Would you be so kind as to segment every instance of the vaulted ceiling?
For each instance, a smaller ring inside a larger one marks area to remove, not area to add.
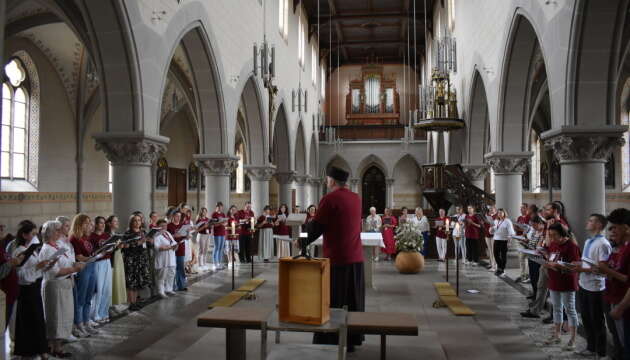
[[[339,65],[367,63],[368,59],[386,63],[404,63],[406,56],[410,53],[410,65],[414,66],[414,52],[419,60],[424,53],[425,45],[425,17],[427,21],[427,28],[430,34],[432,30],[431,15],[433,6],[438,0],[294,0],[294,6],[303,3],[308,15],[310,41],[316,41],[319,27],[319,39],[320,57],[327,59],[332,55],[331,69],[337,66],[337,54],[339,54]]]

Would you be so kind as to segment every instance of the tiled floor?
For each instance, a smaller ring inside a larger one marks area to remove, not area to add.
[[[507,282],[478,267],[463,267],[460,279],[460,297],[478,314],[473,317],[454,317],[447,308],[436,309],[431,306],[436,298],[433,282],[444,281],[444,265],[429,260],[424,272],[414,275],[400,275],[390,262],[377,262],[374,281],[376,288],[367,290],[366,305],[368,311],[408,312],[416,315],[420,328],[419,337],[388,337],[388,359],[563,359],[576,358],[573,354],[563,353],[559,347],[545,348],[540,343],[548,334],[549,328],[536,320],[524,320],[517,314],[527,306],[524,296]],[[190,291],[168,299],[159,301],[102,327],[100,334],[70,345],[70,349],[78,359],[225,359],[225,330],[197,328],[196,317],[207,309],[208,304],[231,290],[230,271],[222,271],[197,282],[189,287]],[[253,301],[243,300],[237,306],[274,305],[276,301],[277,264],[262,264],[256,266],[256,276],[269,280],[256,293],[257,299]],[[366,342],[354,353],[349,354],[348,359],[378,359],[379,337],[367,335]],[[258,359],[260,338],[258,331],[248,331],[247,344],[248,358]],[[310,334],[286,333],[281,337],[284,343],[311,343]],[[237,285],[249,279],[249,267],[244,267],[238,270]],[[455,284],[454,271],[451,271],[451,283]],[[469,289],[479,290],[477,294],[467,293]]]

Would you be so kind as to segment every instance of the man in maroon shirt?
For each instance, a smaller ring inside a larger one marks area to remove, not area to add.
[[[346,187],[346,183],[349,173],[333,166],[327,173],[327,186],[330,192],[321,199],[314,219],[307,224],[308,239],[307,243],[313,242],[323,234],[323,255],[331,260],[331,307],[336,308],[347,306],[349,311],[364,311],[365,307],[364,261],[363,256],[361,238],[361,198]],[[314,343],[323,344],[337,344],[338,340],[337,336],[333,334],[315,334]],[[348,351],[354,351],[354,346],[361,345],[364,336],[358,334],[350,334],[348,338]]]
[[[524,229],[528,228],[530,221],[530,217],[528,213],[529,206],[527,203],[523,203],[520,208],[521,215],[517,218],[517,223],[514,227],[517,235],[522,236],[526,235]],[[514,281],[517,282],[529,283],[529,277],[528,262],[527,258],[524,253],[520,252],[518,254],[519,261],[519,265],[521,273],[519,277]],[[519,243],[519,247],[522,248],[522,247]],[[521,225],[522,227],[517,226]]]

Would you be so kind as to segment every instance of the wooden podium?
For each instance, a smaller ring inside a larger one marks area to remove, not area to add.
[[[320,325],[329,321],[330,317],[330,263],[328,258],[304,259],[281,258],[279,262],[278,312],[280,321],[316,325]]]

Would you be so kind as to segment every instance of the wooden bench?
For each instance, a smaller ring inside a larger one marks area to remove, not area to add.
[[[274,308],[246,307],[216,307],[199,316],[197,320],[197,327],[226,328],[226,360],[246,360],[246,330],[250,329],[257,330],[264,330],[269,316]],[[261,352],[264,353],[266,342],[266,337],[261,340]]]
[[[376,312],[348,312],[348,329],[349,333],[354,332],[369,335],[380,335],[381,339],[380,350],[380,360],[386,360],[386,335],[409,336],[418,336],[418,326],[416,317],[410,314],[398,313]]]
[[[457,297],[455,292],[450,284],[446,282],[435,282],[434,285],[439,298],[434,304],[433,306],[437,308],[447,306],[455,316],[472,316],[476,313],[466,305]]]

